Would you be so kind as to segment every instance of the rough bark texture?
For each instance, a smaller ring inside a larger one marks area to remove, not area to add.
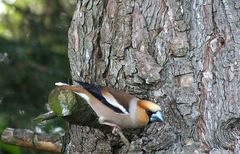
[[[69,57],[72,75],[73,79],[112,87],[124,90],[139,97],[151,100],[160,104],[164,109],[166,120],[165,124],[151,124],[143,129],[130,132],[134,134],[128,135],[131,141],[131,145],[127,152],[186,153],[234,153],[239,152],[240,122],[240,51],[240,2],[232,0],[199,0],[168,0],[84,0],[78,2],[69,31]],[[65,145],[64,153],[80,153],[94,152],[110,153],[108,152],[126,153],[127,149],[118,142],[116,138],[95,128],[82,127],[70,124],[70,128]]]

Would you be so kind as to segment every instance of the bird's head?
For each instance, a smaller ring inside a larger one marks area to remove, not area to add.
[[[157,104],[154,103],[150,101],[144,100],[140,100],[139,99],[138,104],[141,108],[145,109],[147,114],[148,114],[149,118],[149,122],[156,122],[154,121],[163,122],[164,120],[164,116],[162,112],[161,107]]]

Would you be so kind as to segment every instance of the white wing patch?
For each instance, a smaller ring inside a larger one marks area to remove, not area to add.
[[[108,103],[121,110],[123,113],[128,114],[129,114],[125,108],[121,105],[119,103],[112,95],[108,93],[108,95],[104,95],[103,93],[104,98],[106,99]]]

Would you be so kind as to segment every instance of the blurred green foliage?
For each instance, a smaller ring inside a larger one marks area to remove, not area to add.
[[[5,144],[0,141],[0,147],[6,152],[12,154],[21,154],[20,148],[16,146],[8,145]],[[0,132],[1,132],[5,129],[6,125],[6,120],[8,119],[5,119],[0,116],[0,122],[1,120],[0,125]],[[1,154],[1,150],[0,152]]]
[[[67,0],[39,0],[35,1],[29,0],[0,0],[0,82],[0,135],[5,127],[23,128],[34,129],[34,125],[31,121],[32,119],[41,113],[46,112],[46,106],[48,94],[53,89],[55,81],[67,81],[70,73],[67,52],[67,44],[68,40],[67,33],[76,3],[76,0],[65,1]],[[0,154],[40,153],[33,150],[23,150],[17,147],[13,148],[0,142]],[[1,58],[4,54],[5,59]]]

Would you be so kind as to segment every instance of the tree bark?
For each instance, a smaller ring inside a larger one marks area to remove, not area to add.
[[[240,31],[240,2],[232,0],[225,1],[215,0],[192,1],[172,0],[167,1],[163,0],[86,0],[78,1],[69,32],[69,57],[72,79],[103,85],[120,89],[135,95],[140,98],[148,99],[158,103],[163,107],[166,119],[165,124],[153,123],[142,129],[132,130],[126,130],[127,135],[131,142],[129,150],[119,142],[116,137],[97,128],[92,128],[70,124],[69,131],[66,135],[63,153],[86,153],[90,152],[99,153],[124,153],[128,152],[145,153],[207,153],[239,153],[240,115]]]

